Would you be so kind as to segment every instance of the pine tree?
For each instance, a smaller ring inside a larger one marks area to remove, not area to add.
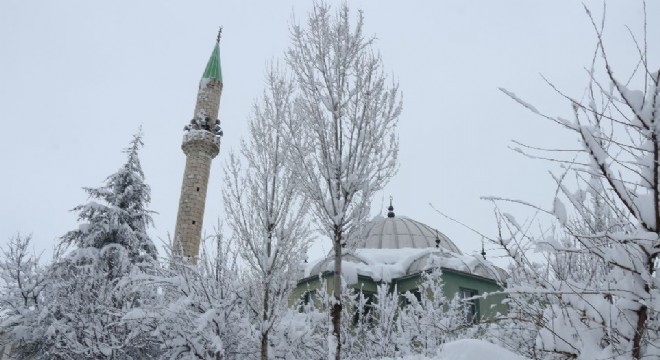
[[[63,236],[55,260],[48,268],[47,285],[40,293],[44,299],[30,316],[25,316],[22,320],[27,330],[13,338],[17,355],[26,358],[51,359],[72,359],[83,358],[106,359],[122,359],[145,358],[156,356],[159,347],[142,325],[143,319],[136,317],[156,296],[156,289],[140,287],[135,280],[155,268],[156,250],[146,231],[152,221],[147,207],[150,198],[149,187],[145,183],[138,156],[138,151],[142,145],[142,134],[137,133],[125,151],[128,160],[118,171],[107,178],[103,187],[85,189],[93,200],[75,208],[82,223],[77,230],[70,231]]]
[[[118,171],[107,178],[103,186],[96,188],[84,188],[92,200],[85,204],[77,206],[72,210],[79,212],[78,219],[82,223],[77,230],[70,231],[62,237],[62,245],[74,245],[78,248],[91,248],[101,249],[110,244],[122,245],[128,252],[131,263],[137,263],[145,260],[157,258],[157,250],[146,231],[148,227],[153,224],[151,213],[147,208],[150,201],[150,187],[146,184],[137,151],[143,146],[141,130],[139,131],[124,151],[127,155],[127,161]]]

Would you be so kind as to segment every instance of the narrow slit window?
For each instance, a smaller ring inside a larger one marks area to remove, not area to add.
[[[197,223],[196,222],[194,219],[192,222],[193,225]]]
[[[200,187],[197,187],[196,190],[198,193],[200,191]]]

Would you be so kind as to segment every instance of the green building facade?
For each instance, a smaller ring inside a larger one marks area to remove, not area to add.
[[[444,294],[449,300],[457,295],[464,298],[480,297],[476,300],[465,301],[476,321],[494,317],[498,313],[505,314],[509,307],[501,302],[506,298],[503,294],[498,293],[506,279],[506,272],[492,264],[483,257],[465,255],[447,236],[429,226],[409,218],[396,216],[391,205],[387,217],[379,216],[367,223],[360,235],[349,237],[348,245],[342,261],[344,280],[353,288],[360,289],[367,297],[376,293],[379,284],[388,284],[391,290],[403,294],[408,291],[415,293],[422,279],[422,273],[438,266],[442,269],[443,290]],[[332,292],[333,276],[333,260],[331,255],[323,259],[310,263],[291,297],[292,301],[309,298],[322,285],[321,278],[324,278],[328,293]]]

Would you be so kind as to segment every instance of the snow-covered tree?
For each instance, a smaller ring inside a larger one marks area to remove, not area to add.
[[[158,340],[163,350],[162,357],[172,359],[203,359],[207,360],[230,359],[252,359],[258,357],[257,340],[252,330],[247,310],[247,296],[246,281],[240,273],[236,262],[237,256],[230,241],[224,239],[218,228],[216,235],[210,238],[213,248],[209,250],[203,246],[198,264],[192,264],[185,258],[176,255],[170,250],[169,268],[160,268],[159,274],[144,283],[149,286],[157,286],[163,294],[160,302],[141,317],[155,320],[154,335]]]
[[[287,155],[285,124],[293,115],[293,84],[276,65],[271,65],[266,76],[266,89],[261,99],[254,106],[253,113],[248,123],[249,131],[248,139],[242,142],[239,154],[230,153],[230,160],[225,169],[225,184],[223,196],[228,221],[240,250],[240,254],[249,267],[248,274],[251,285],[248,300],[254,325],[260,336],[260,359],[265,360],[269,358],[269,349],[272,345],[269,336],[274,327],[288,308],[289,298],[300,274],[299,267],[305,257],[309,241],[309,228],[305,218],[307,205],[300,196]]]
[[[400,335],[404,353],[419,354],[430,356],[437,353],[445,342],[460,338],[471,323],[471,319],[467,319],[469,306],[457,295],[451,299],[446,297],[444,293],[444,283],[440,263],[437,258],[431,257],[429,270],[421,273],[421,280],[416,293],[406,292],[404,296],[406,304],[401,311],[401,326]]]
[[[328,311],[324,311],[313,304],[303,304],[301,303],[291,308],[282,316],[282,320],[275,324],[273,332],[276,336],[273,340],[274,347],[273,352],[274,358],[279,359],[323,359],[327,348],[326,342],[327,338]]]
[[[583,303],[577,304],[563,292],[601,289],[606,294],[611,282],[611,268],[604,259],[586,248],[581,238],[597,239],[602,248],[610,248],[610,238],[601,234],[631,231],[626,225],[628,221],[621,223],[608,207],[603,208],[604,189],[594,176],[589,176],[588,189],[569,192],[566,186],[560,185],[557,193],[569,199],[577,215],[570,217],[566,215],[564,225],[559,228],[555,224],[542,236],[535,237],[525,230],[526,225],[519,225],[511,215],[503,214],[499,208],[496,212],[503,236],[499,237],[500,244],[514,261],[507,278],[509,313],[489,329],[500,339],[493,339],[514,351],[531,358],[562,358],[568,354],[564,351],[548,350],[555,345],[545,346],[547,332],[556,333],[549,338],[570,336],[556,328],[548,329],[558,317],[564,317],[548,309],[561,309],[561,313],[581,317]],[[527,248],[543,255],[542,262],[534,255],[529,256]],[[557,198],[554,206],[559,209],[565,205]],[[559,210],[562,220],[564,210]]]
[[[639,65],[630,76],[616,75],[603,38],[604,21],[598,24],[587,10],[597,37],[597,55],[588,71],[590,82],[585,99],[576,99],[562,93],[571,103],[573,117],[569,119],[544,114],[509,91],[504,92],[533,112],[553,121],[576,135],[583,147],[579,155],[565,160],[558,156],[553,160],[566,162],[567,172],[575,173],[580,187],[578,191],[570,191],[565,176],[558,177],[558,190],[552,209],[548,211],[560,226],[559,237],[546,233],[536,236],[531,233],[527,224],[520,224],[510,215],[499,211],[501,235],[497,239],[515,261],[519,278],[509,284],[509,293],[538,297],[541,310],[536,320],[539,330],[535,345],[542,357],[551,354],[564,358],[593,359],[629,359],[656,358],[660,356],[660,345],[658,317],[660,309],[658,301],[660,283],[656,272],[660,242],[660,72],[653,69],[648,58],[646,32],[641,40],[634,37]],[[550,260],[549,265],[538,267],[523,251],[530,242]],[[586,202],[585,190],[590,190],[595,200]],[[611,215],[601,217],[604,210]]]
[[[351,287],[344,287],[341,296],[342,308],[341,327],[342,359],[357,359],[372,358],[374,354],[383,354],[382,350],[375,347],[373,341],[379,335],[370,335],[376,323],[372,309],[375,296],[365,293],[360,289],[355,289]],[[334,293],[329,291],[328,280],[320,274],[318,286],[308,290],[305,301],[298,305],[300,310],[299,323],[298,327],[299,339],[314,345],[314,349],[303,349],[314,358],[321,358],[328,357],[328,353],[333,356],[332,348],[328,349],[328,344],[333,342],[334,337],[328,335],[328,328],[332,329],[332,319],[330,311],[333,305]],[[383,294],[387,294],[387,284],[381,284]]]
[[[33,296],[29,310],[22,313],[23,331],[12,331],[15,354],[20,357],[46,359],[108,358],[117,359],[148,358],[156,355],[158,346],[150,335],[144,332],[135,319],[125,318],[128,313],[145,307],[156,295],[148,289],[138,287],[132,279],[153,270],[156,251],[145,229],[152,222],[147,207],[149,200],[149,188],[145,183],[138,157],[138,151],[142,143],[140,134],[136,134],[126,150],[127,161],[118,172],[108,177],[104,187],[86,189],[93,200],[74,209],[79,212],[80,228],[64,235],[53,263],[48,266],[45,281],[46,285],[39,293],[43,300],[40,304],[38,298]],[[18,281],[21,277],[16,273],[11,275]],[[12,330],[21,330],[20,325]]]
[[[0,252],[0,278],[2,282],[3,289],[0,293],[3,311],[16,311],[20,308],[39,306],[41,293],[47,281],[45,272],[43,268],[39,263],[40,258],[30,253],[29,248],[31,241],[31,236],[23,236],[18,234],[9,239],[9,243]]]
[[[292,44],[287,52],[286,59],[295,77],[296,95],[296,116],[288,122],[290,154],[300,187],[311,206],[311,210],[319,226],[331,239],[334,256],[334,274],[331,336],[335,338],[330,345],[330,356],[339,359],[341,355],[341,295],[342,253],[348,233],[357,228],[368,215],[371,200],[375,192],[379,191],[396,171],[398,144],[395,129],[401,109],[400,95],[396,84],[389,85],[383,71],[381,58],[374,49],[374,38],[363,35],[363,15],[359,12],[355,23],[351,18],[348,5],[344,4],[334,15],[330,5],[315,3],[304,25],[294,23],[291,27]]]
[[[11,344],[15,351],[31,352],[35,346],[30,342],[21,341],[31,337],[31,328],[36,321],[40,307],[44,301],[43,290],[47,286],[48,278],[44,267],[39,264],[39,258],[29,251],[31,236],[17,235],[9,239],[9,243],[0,252],[0,333],[7,334]]]
[[[343,312],[341,328],[342,334],[342,359],[364,359],[397,358],[409,356],[435,356],[445,343],[456,339],[482,337],[483,326],[473,324],[468,320],[470,299],[463,299],[458,294],[450,300],[445,296],[441,270],[436,259],[432,258],[429,270],[422,273],[417,291],[400,294],[395,286],[386,282],[378,285],[374,294],[350,287],[344,289],[342,295]],[[301,308],[305,310],[299,315],[296,327],[301,335],[299,339],[307,339],[316,346],[327,346],[328,338],[319,338],[320,333],[326,329],[331,320],[327,313],[334,295],[329,292],[325,278],[320,278],[320,285],[310,292],[307,298],[309,302]],[[317,354],[311,351],[306,354]]]
[[[38,319],[33,324],[32,342],[39,344],[38,351],[30,354],[41,359],[66,359],[75,358],[120,359],[147,358],[155,356],[158,352],[158,345],[150,335],[142,331],[141,319],[124,317],[146,307],[154,295],[147,290],[132,286],[128,278],[140,275],[141,271],[127,261],[116,261],[120,259],[128,259],[129,252],[119,245],[107,245],[101,249],[90,247],[75,250],[56,259],[49,269],[49,285],[44,291],[45,300],[39,311]]]
[[[361,337],[362,347],[362,354],[358,358],[371,358],[394,357],[400,354],[402,349],[408,346],[405,338],[401,336],[402,327],[401,322],[402,318],[400,314],[402,302],[395,285],[392,289],[391,284],[384,283],[377,286],[377,291],[373,296],[373,300],[368,304],[366,304],[368,311],[366,315],[360,314],[366,319],[366,323],[358,324],[366,328],[357,336]],[[364,312],[365,305],[362,301],[358,301],[357,306],[362,309],[358,310]]]
[[[135,263],[150,259],[155,259],[157,255],[156,249],[146,230],[152,223],[151,213],[147,208],[150,201],[150,187],[146,184],[138,155],[139,149],[143,146],[141,130],[139,131],[124,151],[127,155],[127,160],[119,170],[107,178],[103,186],[96,188],[84,188],[92,200],[73,209],[79,213],[78,218],[81,223],[78,229],[69,232],[62,237],[62,243],[67,246],[74,245],[78,248],[86,248],[90,247],[101,249],[106,245],[115,244],[120,245],[128,251],[131,263]]]

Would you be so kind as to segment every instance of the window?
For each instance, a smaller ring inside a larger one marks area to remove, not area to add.
[[[469,299],[478,295],[477,290],[471,289],[461,288],[459,291],[459,295],[463,302],[463,312],[464,318],[467,323],[476,323],[478,320],[478,299]]]
[[[300,300],[301,300],[298,304],[298,311],[302,313],[311,308],[319,306],[318,302],[318,295],[316,290],[308,290],[300,296]]]
[[[303,296],[303,303],[306,304],[313,304],[316,302],[317,298],[317,294],[315,290],[311,290],[313,291],[307,291]]]

